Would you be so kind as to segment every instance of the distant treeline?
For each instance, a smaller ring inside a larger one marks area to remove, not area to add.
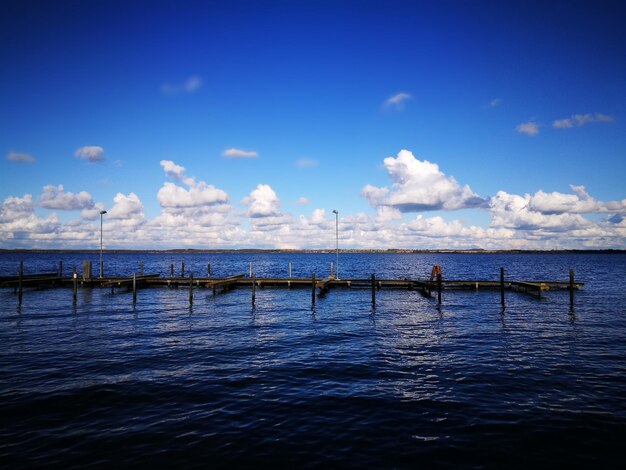
[[[340,249],[340,253],[367,254],[371,253],[386,254],[440,254],[444,253],[481,254],[587,254],[625,254],[626,250],[610,249],[548,250],[495,250],[473,249],[459,250],[449,249]],[[148,249],[104,249],[103,253],[173,253],[178,254],[211,253],[215,254],[228,253],[335,253],[336,249],[259,249],[244,248],[240,249],[168,249],[164,250]],[[99,249],[0,249],[0,253],[100,253]]]

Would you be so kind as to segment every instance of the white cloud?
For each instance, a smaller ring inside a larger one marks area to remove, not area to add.
[[[7,160],[19,163],[33,163],[35,162],[35,158],[29,154],[11,151],[7,155]]]
[[[298,168],[302,169],[318,167],[319,163],[317,160],[308,158],[300,158],[295,162],[295,166]]]
[[[502,103],[502,99],[498,98],[493,98],[489,103],[488,107],[493,108],[500,106]]]
[[[222,155],[228,158],[254,158],[258,157],[257,151],[247,151],[235,148],[231,148],[224,151]]]
[[[301,196],[296,200],[296,204],[301,205],[305,205],[309,204],[309,199],[303,196]]]
[[[574,194],[566,194],[558,192],[547,193],[541,190],[537,191],[534,195],[530,197],[529,206],[532,210],[548,214],[575,213],[617,213],[626,212],[626,199],[619,201],[607,201],[607,202],[596,200],[587,193],[584,186],[580,185],[569,185]]]
[[[188,186],[188,189],[170,182],[165,182],[156,195],[161,207],[170,212],[175,212],[179,213],[185,209],[224,205],[228,205],[228,196],[226,192],[202,181],[196,182],[195,178],[185,176],[186,169],[170,160],[161,160],[160,163],[164,170],[166,175]],[[211,208],[216,211],[216,206]]]
[[[8,196],[0,205],[0,242],[4,248],[9,242],[16,246],[22,246],[22,240],[28,241],[26,247],[33,247],[33,241],[40,238],[46,234],[53,234],[59,228],[58,217],[54,213],[44,218],[37,217],[34,213],[35,204],[33,202],[32,195],[26,193],[22,198],[18,197]]]
[[[248,217],[253,218],[276,216],[280,216],[280,202],[274,190],[268,184],[259,184],[256,189],[250,192],[250,195],[241,200],[242,204],[247,205],[248,209],[246,213]]]
[[[114,204],[112,208],[108,212],[106,216],[108,219],[121,221],[124,225],[134,225],[144,220],[143,205],[139,198],[135,193],[132,192],[127,195],[121,193],[117,193],[113,200]]]
[[[85,146],[78,148],[75,152],[75,157],[88,161],[89,163],[93,163],[100,162],[104,160],[104,155],[103,157],[104,149],[99,146]]]
[[[63,185],[54,186],[52,185],[47,185],[43,187],[44,192],[39,197],[39,206],[49,209],[70,210],[90,209],[95,205],[90,194],[85,191],[82,191],[76,194],[69,192],[65,192]]]
[[[526,230],[547,229],[559,231],[570,230],[587,226],[591,223],[578,214],[562,213],[544,213],[532,209],[531,205],[532,197],[527,194],[524,196],[509,194],[504,191],[498,191],[497,195],[490,199],[490,210],[492,214],[491,226]]]
[[[390,109],[388,108],[399,110],[403,109],[406,102],[412,98],[410,94],[403,92],[399,92],[394,95],[390,96],[384,103],[384,107]]]
[[[524,134],[530,136],[534,136],[538,134],[539,132],[539,126],[536,122],[530,121],[528,122],[522,123],[517,126],[516,127],[516,131],[519,133]]]
[[[101,203],[96,203],[92,208],[88,208],[81,210],[80,215],[82,219],[89,220],[95,220],[99,218],[100,212],[100,211],[104,210],[104,205]]]
[[[34,209],[34,204],[32,200],[32,195],[26,193],[22,198],[9,196],[3,202],[0,206],[0,223],[12,222],[19,219],[26,217],[32,213]]]
[[[376,187],[371,185],[366,185],[361,193],[373,207],[388,206],[403,212],[411,212],[433,210],[451,210],[485,206],[485,201],[472,191],[468,185],[461,187],[457,182],[454,177],[446,175],[440,171],[438,165],[425,160],[421,161],[415,158],[409,150],[401,150],[396,158],[390,157],[384,159],[384,164],[392,181],[392,189]]]
[[[326,217],[325,210],[323,209],[315,209],[312,213],[309,222],[314,225],[320,225],[325,223],[326,221]]]
[[[157,193],[157,198],[162,208],[185,208],[228,203],[228,197],[226,192],[203,182],[198,183],[188,189],[166,181]]]
[[[171,95],[175,94],[186,93],[192,93],[200,89],[203,83],[202,79],[198,76],[192,76],[182,82],[174,84],[168,83],[162,84],[161,89],[162,93]]]
[[[186,177],[184,173],[185,173],[185,168],[181,166],[176,164],[170,160],[161,160],[160,164],[163,168],[167,176],[172,178],[185,184],[192,187],[195,183],[195,179],[191,177]]]
[[[573,115],[568,118],[554,120],[552,124],[554,128],[562,129],[566,129],[574,127],[580,127],[586,124],[594,122],[606,123],[613,122],[614,118],[613,116],[600,113],[592,114],[588,113],[586,114],[577,114]]]
[[[384,223],[395,220],[402,220],[402,215],[401,211],[395,208],[387,206],[380,206],[377,208],[376,219],[377,222]]]

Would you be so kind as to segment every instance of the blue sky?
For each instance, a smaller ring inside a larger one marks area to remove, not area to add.
[[[0,120],[1,178],[0,247],[91,247],[100,230],[94,209],[108,209],[109,247],[317,247],[332,244],[333,208],[339,209],[343,226],[342,243],[350,247],[625,248],[626,97],[626,32],[622,24],[626,8],[619,2],[333,2],[296,0],[273,2],[231,1],[199,2],[33,1],[3,2],[0,12],[0,60],[3,65]],[[167,174],[162,162],[170,162],[186,170]],[[386,194],[366,195],[365,187],[387,188]],[[468,188],[472,197],[459,196],[465,184]],[[185,228],[190,235],[181,236],[174,227]]]

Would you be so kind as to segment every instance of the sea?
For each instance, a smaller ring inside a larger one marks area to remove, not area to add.
[[[568,280],[569,268],[583,285],[570,306],[568,290],[550,290],[541,297],[507,291],[503,310],[498,290],[444,290],[441,305],[417,291],[380,289],[373,307],[368,288],[332,289],[312,305],[310,289],[258,287],[253,307],[249,288],[237,288],[214,296],[211,289],[195,288],[190,306],[187,287],[139,289],[136,304],[126,289],[81,288],[74,306],[71,288],[25,289],[21,307],[13,288],[0,288],[0,465],[4,468],[101,468],[142,466],[200,468],[622,468],[626,461],[626,255],[605,253],[433,254],[339,253],[340,278],[426,279],[435,264],[441,265],[444,279],[498,280],[502,266],[507,280]],[[250,266],[257,277],[288,277],[290,262],[293,278],[326,277],[336,253],[104,253],[104,275],[133,275],[142,263],[144,272],[169,276],[170,264],[197,277],[206,276],[209,263],[212,276],[249,275]],[[65,276],[88,259],[97,275],[99,253],[28,253],[0,252],[0,276],[15,275],[23,259],[25,274],[57,271],[61,258]]]

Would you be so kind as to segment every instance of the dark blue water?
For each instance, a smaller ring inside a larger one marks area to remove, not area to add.
[[[253,310],[248,289],[236,289],[214,298],[210,290],[196,289],[193,307],[189,306],[187,289],[140,289],[135,307],[129,293],[104,289],[80,290],[76,308],[69,289],[25,290],[21,309],[12,289],[0,289],[0,462],[7,468],[46,466],[183,465],[187,467],[441,467],[484,468],[553,466],[618,468],[625,461],[626,407],[626,255],[355,255],[340,257],[340,277],[427,277],[433,264],[442,264],[444,277],[497,279],[502,265],[509,279],[566,279],[571,266],[584,286],[570,309],[568,291],[549,291],[543,299],[507,292],[507,309],[502,312],[498,291],[444,291],[442,307],[415,291],[380,290],[373,310],[368,289],[332,290],[311,308],[309,289],[258,289]],[[215,276],[247,272],[252,260],[256,276],[287,276],[287,262],[292,261],[294,276],[326,275],[334,254],[185,255],[186,271],[204,276],[208,261]],[[144,261],[145,271],[167,274],[173,261],[178,273],[183,257],[166,254],[105,255],[106,274],[128,274],[138,270],[138,261]],[[59,255],[0,254],[0,274],[14,274],[22,257],[26,272],[55,271]],[[97,268],[98,255],[63,254],[66,274],[83,259],[91,259]]]

